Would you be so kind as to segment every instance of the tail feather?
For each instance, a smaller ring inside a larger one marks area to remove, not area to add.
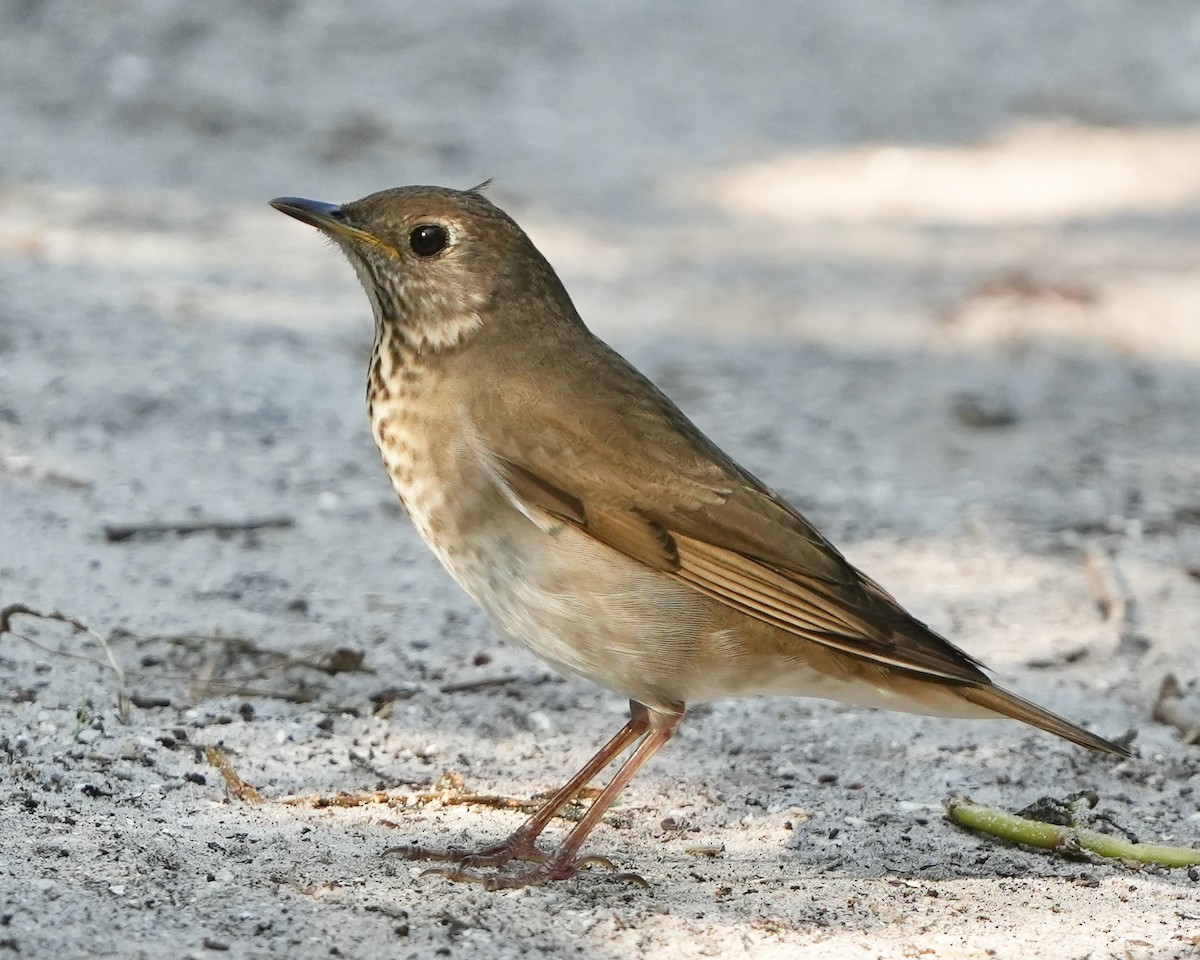
[[[989,685],[959,687],[957,691],[962,698],[1004,716],[1019,720],[1093,750],[1124,757],[1132,756],[1128,749],[1086,730],[1081,727],[997,686]]]

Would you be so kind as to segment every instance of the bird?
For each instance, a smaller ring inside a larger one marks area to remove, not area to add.
[[[587,680],[629,699],[629,720],[573,777],[504,841],[475,851],[404,847],[388,850],[413,859],[448,863],[430,871],[497,890],[563,881],[597,865],[616,869],[608,858],[580,854],[586,838],[631,779],[675,734],[688,706],[736,696],[796,695],[940,716],[1014,718],[1095,751],[1126,757],[1128,750],[994,684],[978,661],[907,612],[883,587],[853,566],[797,509],[717,447],[662,391],[586,327],[554,269],[516,222],[483,194],[487,183],[468,190],[423,185],[387,189],[341,205],[287,196],[269,201],[275,209],[319,230],[344,253],[366,292],[374,317],[374,339],[367,370],[367,403],[374,440],[395,491],[422,540],[505,638],[532,651],[564,676]],[[631,747],[629,754],[561,843],[547,851],[535,842],[556,815]]]

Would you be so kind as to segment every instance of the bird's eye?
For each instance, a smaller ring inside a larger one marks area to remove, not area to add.
[[[413,229],[409,237],[410,247],[417,256],[425,258],[434,256],[445,248],[450,240],[445,228],[436,224],[422,224]]]

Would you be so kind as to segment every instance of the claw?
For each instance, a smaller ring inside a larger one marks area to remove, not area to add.
[[[434,867],[423,870],[419,875],[420,878],[435,876],[440,876],[452,882],[477,883],[486,883],[491,877],[473,873],[460,867],[438,868]]]
[[[529,842],[511,839],[507,841],[478,851],[470,851],[457,849],[437,850],[415,846],[393,846],[382,851],[382,856],[397,856],[407,860],[430,860],[455,864],[459,867],[500,867],[514,860],[537,863],[546,862],[548,855]],[[435,868],[424,873],[443,872]]]
[[[615,871],[615,865],[607,858],[597,855],[562,861],[546,858],[524,871],[513,874],[483,874],[466,868],[466,863],[451,867],[433,867],[421,872],[420,876],[440,876],[452,882],[479,883],[489,892],[527,887],[542,886],[555,881],[571,879],[592,865]],[[642,877],[634,873],[623,872],[614,874],[614,879],[635,884],[649,890],[651,885]]]
[[[458,862],[470,856],[470,852],[451,849],[447,850],[434,850],[416,846],[399,845],[387,848],[381,852],[381,856],[394,856],[409,860],[439,860],[451,862]]]

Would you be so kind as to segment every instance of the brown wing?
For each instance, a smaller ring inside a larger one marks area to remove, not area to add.
[[[926,675],[929,679],[978,683],[986,680],[974,660],[903,611],[890,597],[832,550],[811,566],[805,561],[814,544],[809,540],[791,557],[780,557],[776,544],[759,545],[744,527],[736,532],[737,549],[725,545],[721,523],[704,523],[715,514],[719,522],[724,505],[679,515],[589,502],[562,491],[546,496],[548,482],[524,467],[502,459],[502,470],[514,493],[527,502],[576,525],[599,540],[633,558],[675,576],[709,596],[798,637],[898,669]],[[788,565],[768,562],[755,554],[769,554]],[[832,565],[841,576],[834,580],[827,575]],[[767,537],[775,538],[778,531],[767,529]],[[560,510],[569,501],[572,509]]]
[[[544,425],[535,436],[480,436],[496,471],[517,498],[574,525],[630,557],[675,576],[713,598],[798,637],[936,681],[976,683],[987,682],[976,661],[910,616],[881,588],[849,564],[797,511],[724,455],[661,394],[631,368],[623,365],[621,382],[605,396],[582,390],[555,403],[553,384],[543,384],[520,400],[538,405],[537,416],[487,417],[489,423],[539,422]]]

